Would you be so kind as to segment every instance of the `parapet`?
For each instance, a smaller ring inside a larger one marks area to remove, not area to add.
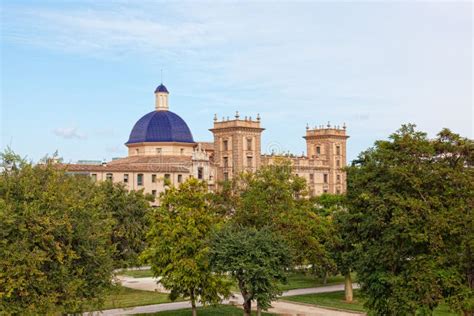
[[[222,120],[218,120],[217,115],[214,116],[214,125],[211,131],[219,129],[234,128],[254,128],[262,130],[260,123],[260,118],[259,114],[254,121],[251,116],[247,117],[241,118],[237,111],[235,115],[231,120],[228,116],[227,118],[223,117]]]
[[[342,127],[338,126],[331,126],[329,122],[326,126],[321,125],[319,126],[315,126],[314,128],[310,128],[308,125],[306,128],[306,134],[303,138],[307,139],[309,138],[332,137],[337,137],[348,138],[350,137],[346,135],[346,129],[347,129],[345,124],[344,123]]]

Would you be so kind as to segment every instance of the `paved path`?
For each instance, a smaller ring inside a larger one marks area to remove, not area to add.
[[[285,315],[312,316],[347,316],[362,315],[359,313],[353,312],[337,311],[309,305],[283,301],[272,302],[272,307],[269,311],[273,313]],[[152,305],[106,310],[100,312],[88,313],[91,315],[104,315],[108,316],[125,315],[130,315],[142,313],[154,313],[156,312],[192,308],[189,301],[181,302],[165,303]],[[119,276],[118,278],[122,285],[126,287],[142,290],[155,291],[163,292],[163,288],[156,284],[156,279],[152,278],[136,278],[124,276]],[[335,284],[326,286],[311,288],[299,289],[291,290],[283,292],[282,297],[290,296],[319,293],[331,292],[344,290],[344,284]],[[241,306],[243,302],[241,295],[234,292],[234,296],[228,300],[224,300],[222,304],[228,304]],[[354,288],[358,288],[358,284],[354,284]]]

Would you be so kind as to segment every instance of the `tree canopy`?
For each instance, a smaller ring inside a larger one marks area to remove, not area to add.
[[[69,175],[48,163],[33,165],[23,160],[8,150],[1,157],[3,170],[0,176],[0,313],[15,314],[48,314],[58,312],[68,313],[81,312],[85,306],[99,306],[112,281],[113,259],[112,261],[113,246],[110,240],[110,228],[113,223],[109,213],[103,211],[102,204],[103,198],[89,178]]]
[[[416,130],[414,125],[405,125],[385,141],[376,141],[375,147],[363,152],[348,170],[348,219],[350,223],[347,230],[348,237],[355,243],[357,251],[355,266],[362,292],[367,298],[366,304],[371,314],[400,315],[430,314],[441,301],[447,301],[453,309],[470,314],[474,308],[473,296],[474,264],[474,221],[473,217],[474,195],[474,141],[459,136],[446,129],[441,131],[435,139],[429,139],[425,133]]]
[[[290,265],[290,259],[289,250],[284,240],[278,235],[269,229],[265,228],[257,229],[252,227],[236,226],[228,225],[214,236],[212,246],[210,257],[214,271],[221,273],[230,273],[231,276],[238,281],[238,285],[244,300],[244,315],[250,315],[251,311],[251,304],[252,300],[256,300],[259,307],[265,310],[270,307],[271,301],[277,298],[281,293],[278,284],[286,280],[286,273],[285,269]]]
[[[144,195],[142,190],[138,191],[128,191],[122,184],[115,184],[110,181],[105,181],[98,184],[98,189],[101,193],[104,199],[102,205],[105,212],[110,213],[113,220],[111,230],[111,241],[115,246],[113,257],[116,267],[136,266],[139,264],[138,255],[145,249],[146,243],[146,234],[149,228],[149,218],[151,210],[150,201],[152,200],[151,196]]]

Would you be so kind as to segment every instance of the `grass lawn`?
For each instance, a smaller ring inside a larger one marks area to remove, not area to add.
[[[171,302],[168,297],[168,294],[148,291],[137,290],[119,286],[117,286],[112,293],[108,295],[102,308],[103,310],[108,309],[120,308],[164,303]]]
[[[306,274],[302,272],[290,272],[288,276],[288,284],[281,284],[281,289],[285,291],[294,289],[315,287],[324,286],[322,278],[319,278],[311,274]],[[153,277],[153,273],[149,270],[127,270],[120,273],[120,274],[136,278]],[[330,276],[327,281],[327,285],[340,283],[344,283],[344,277],[340,275],[335,276]],[[235,292],[240,292],[236,284],[230,289]]]
[[[202,307],[198,308],[198,316],[217,316],[221,315],[228,316],[240,316],[244,313],[242,309],[234,306],[224,305],[219,305],[215,307]],[[148,315],[148,316],[152,315],[163,316],[188,316],[192,314],[191,309],[181,309],[183,310],[165,311],[152,314],[143,314],[143,316]],[[268,313],[262,312],[262,315],[275,315]],[[251,315],[257,315],[254,311]]]
[[[297,296],[285,297],[282,300],[298,302],[317,305],[324,307],[329,307],[348,310],[364,312],[365,310],[363,307],[363,300],[357,299],[358,294],[358,290],[354,290],[354,299],[353,303],[346,303],[344,300],[344,291],[325,293],[302,295]],[[433,313],[434,316],[454,316],[459,315],[450,311],[446,305],[440,305]]]
[[[282,290],[285,291],[293,289],[306,288],[317,287],[324,286],[322,278],[319,278],[313,275],[300,272],[290,272],[288,276],[288,284],[282,284],[281,287]],[[340,275],[328,277],[326,285],[335,284],[344,282],[344,277]]]

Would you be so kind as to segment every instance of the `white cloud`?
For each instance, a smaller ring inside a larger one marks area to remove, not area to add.
[[[65,139],[86,139],[87,137],[88,136],[83,133],[79,132],[77,128],[75,127],[68,127],[64,128],[57,128],[53,130],[53,132],[56,136],[61,137]]]

